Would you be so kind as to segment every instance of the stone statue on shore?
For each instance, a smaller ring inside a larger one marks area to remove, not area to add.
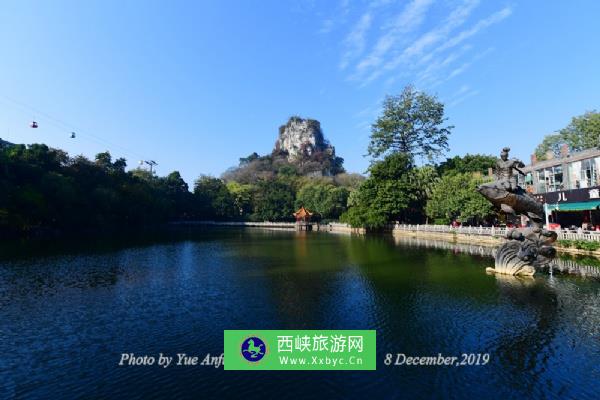
[[[509,230],[506,237],[508,241],[501,246],[496,252],[494,268],[488,268],[488,271],[502,274],[517,275],[533,275],[537,268],[545,268],[556,255],[556,251],[551,245],[557,238],[557,233],[543,228],[544,212],[543,205],[517,184],[517,177],[514,172],[524,174],[520,169],[525,165],[520,160],[508,157],[510,149],[505,147],[502,151],[496,165],[496,181],[479,186],[478,191],[495,206],[497,210],[513,215],[526,215],[531,223],[531,228]]]

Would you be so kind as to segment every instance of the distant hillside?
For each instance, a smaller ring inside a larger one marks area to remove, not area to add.
[[[332,176],[344,172],[343,159],[335,155],[335,149],[324,137],[319,121],[312,119],[304,119],[293,115],[284,125],[279,128],[279,134],[271,155],[260,156],[255,152],[247,157],[241,158],[238,166],[230,169],[222,175],[224,180],[235,181],[243,183],[251,183],[261,179],[268,179],[280,175],[321,176]]]
[[[3,147],[8,146],[12,146],[15,144],[2,140],[0,137],[0,148]]]

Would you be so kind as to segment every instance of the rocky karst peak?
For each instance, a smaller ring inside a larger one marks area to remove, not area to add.
[[[318,153],[324,153],[332,157],[335,152],[334,148],[325,140],[319,121],[312,119],[305,119],[293,116],[286,123],[279,128],[279,135],[275,145],[275,152],[287,152],[288,161],[295,162],[309,158]]]

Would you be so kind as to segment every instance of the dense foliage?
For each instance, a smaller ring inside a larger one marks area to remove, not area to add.
[[[42,144],[24,145],[10,145],[3,141],[0,145],[0,235],[38,233],[47,231],[72,232],[139,227],[179,220],[248,220],[291,221],[297,206],[305,205],[317,213],[318,218],[337,219],[346,209],[349,192],[359,186],[364,178],[357,174],[341,174],[331,177],[303,177],[292,171],[281,170],[272,176],[260,177],[248,183],[201,175],[195,182],[192,192],[177,170],[164,177],[159,177],[143,169],[126,170],[126,161],[121,158],[114,160],[108,152],[98,154],[93,162],[82,156],[70,157],[64,152]],[[241,163],[251,163],[261,158],[256,154]]]
[[[235,205],[234,198],[225,183],[220,179],[209,176],[202,175],[195,181],[194,188],[194,194],[200,210],[200,214],[204,219],[217,220],[222,220],[227,219],[235,215]]]
[[[440,178],[426,204],[426,215],[436,223],[447,224],[453,221],[478,225],[494,218],[495,214],[491,203],[476,191],[478,185],[484,182],[480,177],[471,173],[447,173]]]
[[[472,154],[468,154],[463,157],[457,156],[447,159],[438,165],[436,169],[440,176],[449,173],[465,173],[487,175],[490,168],[495,168],[497,157],[490,155]]]
[[[596,251],[600,249],[600,242],[593,241],[587,240],[558,240],[558,244],[562,247],[569,248],[573,248],[581,250],[592,251]]]
[[[399,152],[404,154],[412,159],[418,158],[432,162],[448,150],[448,137],[454,126],[443,126],[447,119],[444,115],[444,105],[434,96],[418,91],[412,86],[407,86],[399,96],[387,96],[384,101],[382,114],[372,126],[371,138],[367,153],[375,159]]]
[[[290,183],[280,179],[281,180],[261,181],[256,185],[255,192],[255,203],[253,219],[265,221],[289,221],[293,220],[294,204],[294,198],[295,192],[294,188]]]
[[[571,122],[564,128],[555,133],[545,136],[542,142],[535,148],[535,153],[538,160],[543,160],[547,158],[549,153],[556,157],[560,156],[560,149],[563,144],[568,145],[571,150],[578,151],[586,149],[600,147],[600,112],[595,111],[591,111],[576,117],[572,118]]]
[[[361,184],[357,190],[350,195],[349,203],[350,209],[342,216],[342,220],[356,227],[365,227],[373,229],[380,228],[391,222],[398,221],[417,223],[423,219],[423,203],[434,184],[436,179],[436,174],[434,168],[427,166],[419,168],[414,167],[409,156],[403,153],[393,153],[382,160],[374,162],[369,169],[370,177]]]
[[[318,213],[321,217],[329,219],[338,219],[341,214],[346,210],[348,197],[350,192],[346,187],[337,187],[333,184],[309,183],[301,188],[298,192],[296,199],[296,208],[303,206],[313,212]]]
[[[71,158],[63,151],[49,148],[41,143],[28,146],[23,145],[3,146],[0,150],[0,233],[14,233],[33,232],[46,229],[63,230],[82,230],[112,228],[122,226],[132,227],[152,224],[174,219],[195,217],[199,215],[195,200],[178,172],[174,172],[166,177],[158,178],[143,170],[125,171],[126,163],[124,159],[113,160],[108,152],[98,154],[93,162],[81,156]]]
[[[372,126],[371,136],[368,153],[372,158],[372,163],[369,169],[370,176],[349,198],[349,209],[340,219],[356,227],[366,227],[372,229],[379,229],[393,222],[421,223],[426,221],[425,205],[437,185],[439,173],[433,165],[417,167],[415,157],[431,162],[443,154],[448,148],[448,137],[453,126],[443,126],[447,119],[444,115],[444,105],[433,96],[418,91],[408,85],[399,96],[387,96],[384,101],[382,114]],[[469,165],[473,162],[455,158],[441,165],[441,170],[454,168],[459,162]]]
[[[240,158],[240,162],[238,166],[230,169],[223,174],[223,179],[230,181],[234,181],[245,184],[254,184],[261,180],[268,180],[283,177],[308,176],[318,177],[324,175],[329,175],[334,176],[344,172],[342,157],[333,157],[321,151],[319,151],[306,155],[296,162],[292,162],[288,161],[286,151],[274,150],[271,155],[260,156],[255,152],[244,158]]]

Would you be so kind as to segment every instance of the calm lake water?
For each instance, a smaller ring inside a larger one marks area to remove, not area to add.
[[[356,237],[322,233],[229,229],[173,233],[167,238],[103,241],[0,245],[0,398],[212,398],[410,398],[598,398],[600,391],[600,281],[578,277],[542,275],[530,280],[501,279],[483,272],[493,261],[487,256],[472,255],[446,249],[428,248],[384,237]],[[224,329],[377,329],[378,371],[235,372],[206,366],[185,367],[117,366],[122,352],[149,355],[185,353],[198,356],[222,354]],[[484,366],[454,367],[384,366],[385,353],[420,355],[490,353],[490,363]]]

